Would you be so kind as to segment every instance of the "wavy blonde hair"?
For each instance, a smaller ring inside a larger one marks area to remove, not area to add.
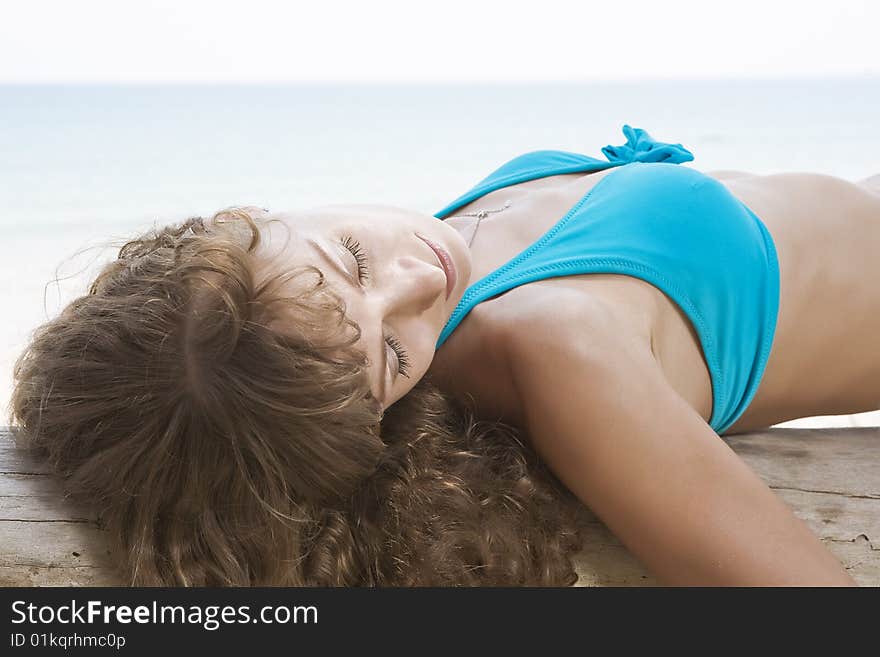
[[[354,347],[360,328],[345,316],[345,302],[324,285],[322,271],[310,265],[260,280],[254,254],[260,242],[259,219],[251,209],[238,207],[148,232],[124,244],[82,296],[37,330],[15,364],[10,420],[19,445],[40,450],[73,498],[95,506],[112,540],[114,551],[130,585],[339,585],[571,585],[578,579],[571,557],[582,546],[580,503],[543,465],[511,426],[477,420],[471,410],[453,402],[424,379],[384,413],[370,393],[365,355]],[[290,287],[291,280],[312,282]]]

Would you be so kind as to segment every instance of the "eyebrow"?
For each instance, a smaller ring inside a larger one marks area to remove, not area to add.
[[[363,294],[363,289],[350,271],[341,265],[337,259],[330,256],[323,246],[317,241],[307,237],[305,240],[309,245],[313,246],[328,264],[339,273],[344,276],[359,293]],[[385,347],[385,339],[384,335],[380,335],[380,345],[379,352],[381,355],[381,372],[387,372],[388,368],[387,357],[387,351]],[[384,399],[387,394],[384,375],[379,375],[379,381],[380,395]]]

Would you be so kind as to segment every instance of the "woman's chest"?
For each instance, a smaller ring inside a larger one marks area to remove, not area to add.
[[[510,394],[512,390],[504,381],[505,367],[487,364],[478,368],[466,365],[479,362],[492,338],[486,336],[498,322],[495,313],[506,322],[515,322],[518,313],[527,313],[533,301],[545,306],[546,298],[558,299],[556,319],[568,310],[579,311],[571,304],[586,304],[598,297],[617,309],[623,330],[634,331],[649,342],[671,385],[707,419],[711,413],[711,384],[707,365],[696,333],[684,314],[661,290],[640,278],[619,274],[586,273],[554,276],[506,289],[474,306],[445,343],[439,355],[460,362],[454,371],[470,373],[457,376],[454,385],[469,394],[486,413],[495,417],[510,416],[515,410]],[[497,190],[458,210],[449,219],[468,241],[473,235],[470,286],[500,268],[532,245],[564,217],[607,175],[617,168],[611,168],[587,174],[566,174],[544,178]],[[482,210],[494,211],[510,200],[509,209],[489,214],[477,225],[477,218],[460,216]]]
[[[470,245],[472,266],[468,287],[498,269],[530,247],[565,216],[596,184],[614,169],[610,168],[590,173],[562,174],[528,181],[496,190],[460,208],[444,220],[458,230]],[[487,211],[485,217],[471,216],[481,211]]]
[[[546,320],[549,335],[557,323],[571,323],[586,308],[596,307],[596,301],[603,301],[603,307],[613,309],[615,323],[634,340],[641,340],[654,354],[669,384],[708,421],[712,410],[711,381],[696,332],[680,309],[660,290],[642,279],[619,274],[592,273],[547,278],[518,286],[475,306],[436,354],[432,370],[436,381],[444,391],[461,400],[473,404],[478,417],[504,421],[514,426],[521,426],[523,410],[517,393],[518,385],[512,378],[509,350],[505,349],[512,328],[515,333],[518,319],[529,316],[528,326],[533,327]],[[564,397],[566,382],[560,380],[560,395]],[[541,314],[541,322],[534,322],[535,313]],[[524,333],[520,339],[531,339],[531,334]],[[582,339],[589,340],[590,336],[585,332]]]

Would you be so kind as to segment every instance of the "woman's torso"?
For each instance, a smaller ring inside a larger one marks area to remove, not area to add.
[[[820,174],[790,173],[764,176],[732,171],[717,171],[704,173],[720,182],[759,217],[772,236],[779,262],[780,290],[778,317],[771,352],[759,386],[747,409],[725,433],[748,430],[802,416],[859,412],[880,407],[880,351],[873,342],[880,329],[880,291],[869,282],[878,280],[880,261],[875,255],[880,245],[880,202],[877,197],[849,182]],[[479,333],[492,324],[479,321],[489,314],[522,307],[535,295],[564,295],[566,300],[599,296],[619,307],[629,330],[640,332],[650,343],[671,385],[708,421],[712,410],[711,378],[698,337],[681,308],[660,290],[642,279],[624,275],[587,273],[545,279],[521,285],[479,305],[462,322],[436,355],[438,380],[454,394],[464,393],[474,399],[480,412],[516,423],[511,387],[500,370],[474,366],[488,337]],[[454,216],[482,209],[496,209],[511,199],[511,208],[483,219],[471,247],[472,267],[470,286],[534,243],[614,167],[593,172],[549,176],[497,189],[456,210],[446,221],[466,228],[474,219]],[[456,379],[442,377],[445,371],[457,371]]]

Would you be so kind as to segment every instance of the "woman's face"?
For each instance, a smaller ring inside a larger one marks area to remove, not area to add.
[[[326,284],[345,301],[348,318],[360,325],[361,336],[357,346],[368,356],[372,393],[385,409],[406,394],[427,371],[434,357],[436,340],[467,287],[471,271],[470,253],[461,233],[433,216],[391,206],[358,204],[354,205],[328,205],[305,211],[267,214],[260,249],[271,263],[271,273],[308,265],[316,266],[324,275]],[[438,255],[429,242],[449,256],[455,271],[449,279]]]

